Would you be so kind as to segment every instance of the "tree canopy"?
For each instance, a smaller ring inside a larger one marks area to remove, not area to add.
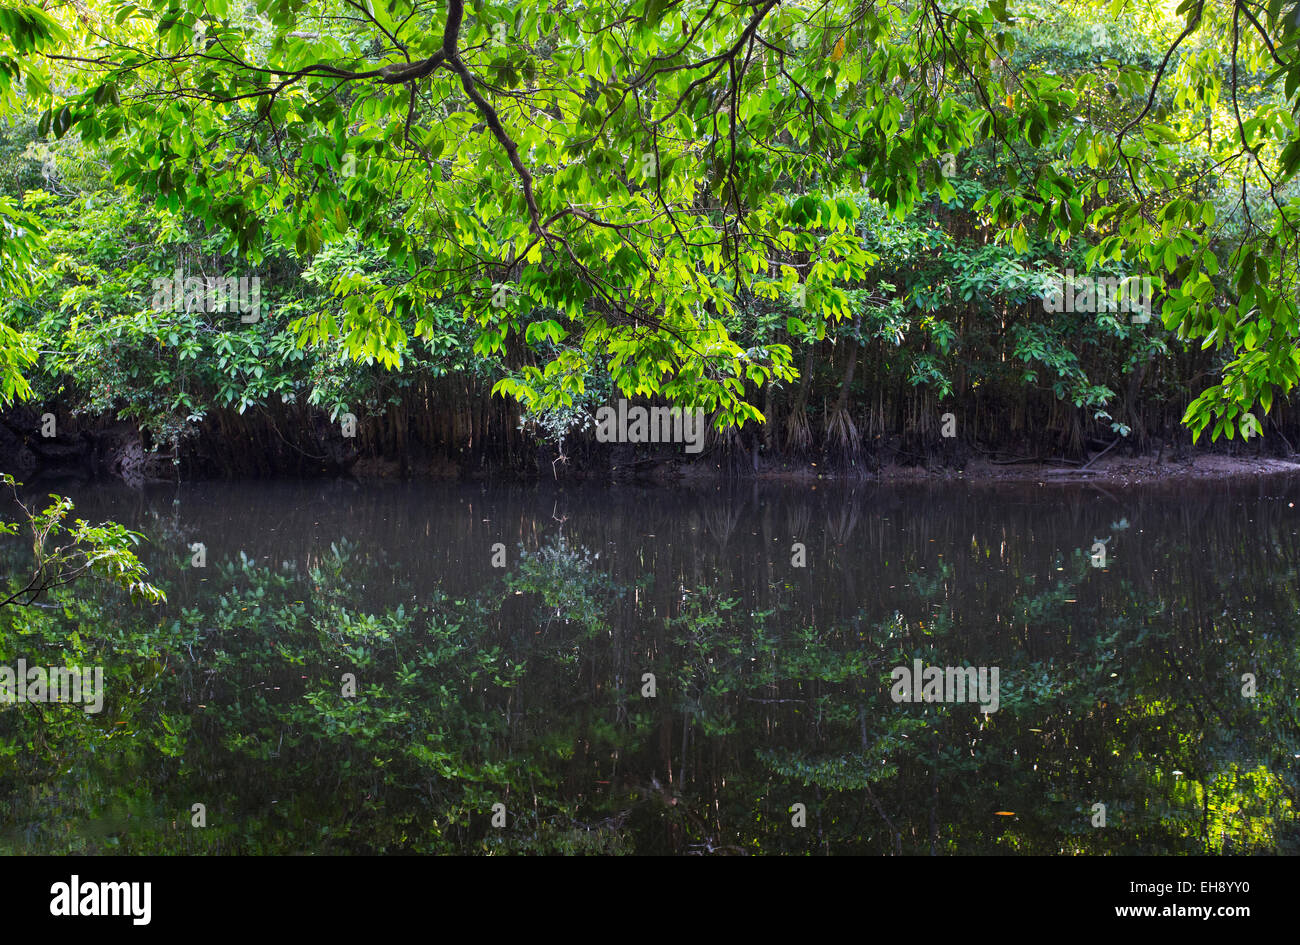
[[[720,427],[762,418],[753,396],[768,382],[796,377],[790,345],[736,336],[736,311],[757,299],[786,303],[788,335],[817,337],[853,314],[848,292],[869,285],[876,256],[859,236],[864,201],[901,220],[923,200],[954,201],[960,179],[977,176],[983,190],[971,209],[998,240],[1022,251],[1033,240],[1084,250],[1088,268],[1111,266],[1154,280],[1165,327],[1230,353],[1221,376],[1192,403],[1185,418],[1196,434],[1244,431],[1300,378],[1294,173],[1300,162],[1296,13],[1283,2],[1113,2],[1105,12],[1066,3],[636,1],[632,3],[301,0],[99,2],[89,6],[7,6],[0,17],[0,88],[7,106],[41,111],[38,132],[106,148],[116,181],[222,234],[223,248],[254,266],[274,249],[309,258],[349,240],[385,254],[384,274],[345,265],[329,277],[333,304],[304,313],[294,326],[302,343],[340,343],[352,357],[399,366],[412,341],[438,331],[437,306],[455,303],[476,328],[475,354],[502,359],[510,371],[494,388],[537,409],[571,404],[596,364],[626,393],[712,410]],[[0,202],[6,288],[21,282],[41,227],[28,208]],[[0,341],[4,398],[23,394],[22,369],[36,356],[9,327]]]

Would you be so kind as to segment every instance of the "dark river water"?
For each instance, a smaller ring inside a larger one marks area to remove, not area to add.
[[[1293,853],[1300,850],[1297,789],[1300,784],[1300,482],[1128,489],[1046,485],[633,487],[252,482],[143,488],[65,486],[80,518],[117,520],[146,536],[138,552],[169,601],[149,609],[98,583],[80,581],[40,607],[0,609],[0,665],[103,666],[102,711],[60,703],[0,705],[0,852],[423,853]],[[0,550],[5,579],[28,572],[25,543],[11,539]]]

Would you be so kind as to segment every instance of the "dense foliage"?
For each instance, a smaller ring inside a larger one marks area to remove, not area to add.
[[[1252,433],[1297,379],[1293,190],[1297,29],[1283,3],[1184,2],[1175,13],[1159,3],[818,4],[649,0],[636,6],[263,0],[253,3],[152,1],[77,7],[6,6],[0,25],[0,92],[8,112],[0,249],[10,301],[0,342],[0,397],[23,397],[36,370],[38,397],[72,412],[129,418],[172,449],[215,412],[296,402],[372,415],[421,400],[395,389],[454,375],[469,403],[485,388],[517,398],[544,430],[564,432],[609,391],[705,407],[720,429],[765,418],[764,447],[826,445],[852,454],[879,434],[925,432],[951,404],[987,431],[1020,406],[1011,428],[1046,428],[1075,453],[1088,437],[1167,435],[1165,414],[1184,412],[1193,433]],[[1063,270],[1153,279],[1158,317],[1141,326],[1112,311],[1046,312],[1042,300]],[[157,305],[153,280],[257,276],[266,294],[259,321]],[[341,362],[358,360],[400,372],[397,382]],[[810,385],[824,392],[821,425],[814,424]]]

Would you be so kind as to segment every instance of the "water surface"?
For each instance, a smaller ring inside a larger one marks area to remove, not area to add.
[[[107,678],[104,712],[91,715],[65,704],[0,708],[0,846],[9,852],[93,852],[1142,853],[1294,853],[1300,845],[1295,806],[1299,772],[1300,482],[1273,480],[1242,485],[1129,489],[1047,485],[598,487],[459,484],[252,483],[67,488],[83,518],[118,520],[148,536],[139,553],[170,601],[150,610],[83,583],[53,607],[0,615],[0,664],[101,662]],[[997,711],[985,713],[977,702],[896,702],[891,670],[920,665],[998,670]],[[25,568],[22,543],[7,544],[5,574]]]

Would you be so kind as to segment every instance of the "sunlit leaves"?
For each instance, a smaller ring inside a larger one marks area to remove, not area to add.
[[[1123,5],[1089,19],[1069,10],[1009,5],[713,4],[654,0],[559,9],[546,2],[349,5],[338,0],[261,0],[253,5],[148,0],[106,5],[90,25],[68,23],[88,62],[75,86],[51,85],[37,34],[56,36],[44,20],[0,20],[26,69],[25,92],[43,111],[40,132],[109,146],[117,180],[225,235],[223,250],[256,262],[277,248],[309,261],[340,241],[357,241],[380,254],[391,271],[380,280],[336,279],[334,304],[297,320],[304,342],[333,346],[362,361],[398,367],[430,304],[457,304],[477,333],[476,354],[502,363],[519,385],[500,391],[528,400],[527,367],[567,364],[608,370],[617,389],[714,403],[727,420],[754,415],[746,400],[787,370],[784,351],[731,339],[736,313],[749,299],[797,303],[790,329],[817,338],[854,312],[845,291],[869,279],[874,262],[855,232],[855,195],[865,193],[900,221],[931,195],[952,206],[972,155],[994,151],[975,208],[996,238],[1023,254],[1038,240],[1090,244],[1089,267],[1117,263],[1162,278],[1169,290],[1161,314],[1182,336],[1251,356],[1230,367],[1222,389],[1233,397],[1287,389],[1295,275],[1285,262],[1295,225],[1268,195],[1300,166],[1292,104],[1260,94],[1267,79],[1291,98],[1295,34],[1269,9],[1261,22],[1289,38],[1274,50],[1224,11],[1194,2],[1175,18],[1155,4]],[[1243,174],[1243,207],[1216,206],[1192,180],[1212,168]],[[1258,246],[1251,261],[1232,260],[1232,305],[1215,281],[1224,225]],[[1049,33],[1068,68],[1011,68],[1012,56]],[[1189,25],[1189,40],[1152,60],[1143,41]],[[1206,38],[1233,29],[1236,70],[1224,68],[1225,47]],[[0,81],[22,77],[18,58],[0,59]],[[463,13],[455,35],[442,32]]]
[[[135,601],[157,604],[165,601],[165,594],[146,580],[148,573],[131,549],[144,537],[115,522],[92,525],[83,520],[66,521],[74,505],[70,499],[51,494],[51,504],[42,510],[31,510],[19,497],[18,484],[8,473],[0,477],[25,517],[20,526],[30,533],[33,552],[31,576],[18,578],[8,588],[0,588],[0,605],[29,606],[49,590],[91,576],[120,587]],[[16,534],[20,527],[15,523],[0,523],[0,533]]]

